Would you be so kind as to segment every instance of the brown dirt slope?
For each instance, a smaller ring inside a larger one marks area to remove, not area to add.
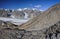
[[[57,4],[51,7],[47,10],[44,12],[40,14],[36,17],[35,17],[26,23],[18,27],[21,29],[32,30],[39,30],[50,27],[52,25],[59,21],[60,21],[60,3],[58,4]]]

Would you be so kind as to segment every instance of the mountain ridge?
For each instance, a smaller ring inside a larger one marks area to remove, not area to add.
[[[20,29],[33,30],[38,30],[42,29],[47,28],[54,24],[58,21],[60,20],[60,12],[59,14],[60,10],[59,11],[60,7],[60,4],[57,4],[51,7],[46,11],[39,15],[38,17],[34,18],[33,19],[33,20],[31,20],[28,22],[20,26]],[[35,18],[37,20],[34,21]],[[58,15],[57,13],[58,11]]]

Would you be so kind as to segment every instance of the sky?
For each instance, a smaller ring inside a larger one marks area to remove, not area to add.
[[[14,9],[23,8],[35,8],[43,10],[49,9],[48,8],[55,4],[60,3],[60,0],[0,0],[0,8],[10,9]]]

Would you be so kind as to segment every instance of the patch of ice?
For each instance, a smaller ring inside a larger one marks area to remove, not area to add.
[[[8,21],[16,25],[20,25],[24,23],[25,23],[30,20],[30,18],[26,19],[25,21],[25,19],[21,19],[11,18],[0,17],[0,20],[7,22]]]

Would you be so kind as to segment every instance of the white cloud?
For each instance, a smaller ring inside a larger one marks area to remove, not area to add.
[[[36,10],[36,8],[32,8],[32,10]]]
[[[16,10],[21,11],[23,10],[20,8]]]
[[[37,6],[33,6],[36,8],[39,8],[43,5],[35,5]]]
[[[45,10],[39,9],[40,11],[44,11]]]
[[[23,10],[29,9],[27,8],[23,8]]]

